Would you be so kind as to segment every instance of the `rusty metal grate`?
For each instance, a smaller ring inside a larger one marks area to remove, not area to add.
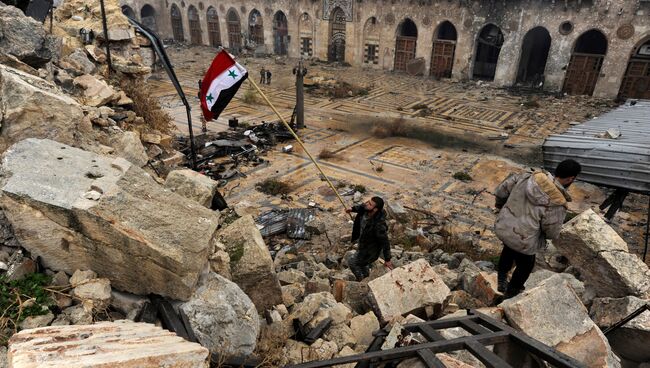
[[[466,350],[478,359],[488,368],[507,368],[514,367],[486,346],[502,344],[514,345],[518,348],[531,354],[557,368],[582,368],[586,365],[522,333],[503,323],[475,311],[470,311],[469,315],[462,317],[424,322],[404,325],[403,328],[410,333],[420,333],[428,342],[380,351],[388,331],[382,330],[375,334],[375,339],[365,353],[321,361],[308,362],[287,367],[296,368],[311,368],[330,367],[345,364],[357,363],[355,367],[364,368],[377,367],[381,364],[400,361],[412,358],[418,358],[426,367],[443,368],[447,366],[434,354],[462,350]],[[446,340],[438,330],[460,327],[472,335]]]

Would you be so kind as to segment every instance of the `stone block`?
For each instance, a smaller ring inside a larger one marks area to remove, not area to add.
[[[211,207],[213,198],[217,190],[218,183],[207,176],[189,169],[183,169],[179,170],[175,170],[169,173],[165,182],[165,187],[180,195],[193,200],[199,203],[203,206],[209,208]]]

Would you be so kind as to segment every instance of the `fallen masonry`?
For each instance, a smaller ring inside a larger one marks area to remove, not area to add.
[[[207,368],[208,350],[200,345],[186,341],[172,333],[150,324],[127,321],[117,321],[115,322],[102,322],[90,325],[44,327],[22,331],[14,335],[9,342],[8,357],[9,366],[13,368],[80,367],[105,367],[109,366],[129,368],[152,367],[172,367]]]

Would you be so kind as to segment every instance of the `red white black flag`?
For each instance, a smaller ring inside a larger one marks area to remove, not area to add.
[[[232,99],[248,76],[246,69],[235,61],[227,51],[223,50],[217,54],[202,81],[200,93],[201,106],[204,116],[207,121],[218,118],[221,113]]]

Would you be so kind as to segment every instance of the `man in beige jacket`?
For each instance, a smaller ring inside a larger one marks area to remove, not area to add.
[[[511,175],[498,186],[495,191],[496,200],[495,207],[500,210],[495,226],[495,232],[498,238],[505,244],[500,257],[498,268],[498,290],[505,293],[506,298],[516,295],[524,290],[524,285],[530,274],[535,264],[535,254],[546,248],[546,239],[556,239],[559,235],[566,214],[567,204],[571,199],[566,189],[570,186],[581,171],[581,165],[573,160],[565,160],[557,166],[554,176],[547,172],[539,172]],[[507,277],[514,263],[516,267],[508,284]]]

